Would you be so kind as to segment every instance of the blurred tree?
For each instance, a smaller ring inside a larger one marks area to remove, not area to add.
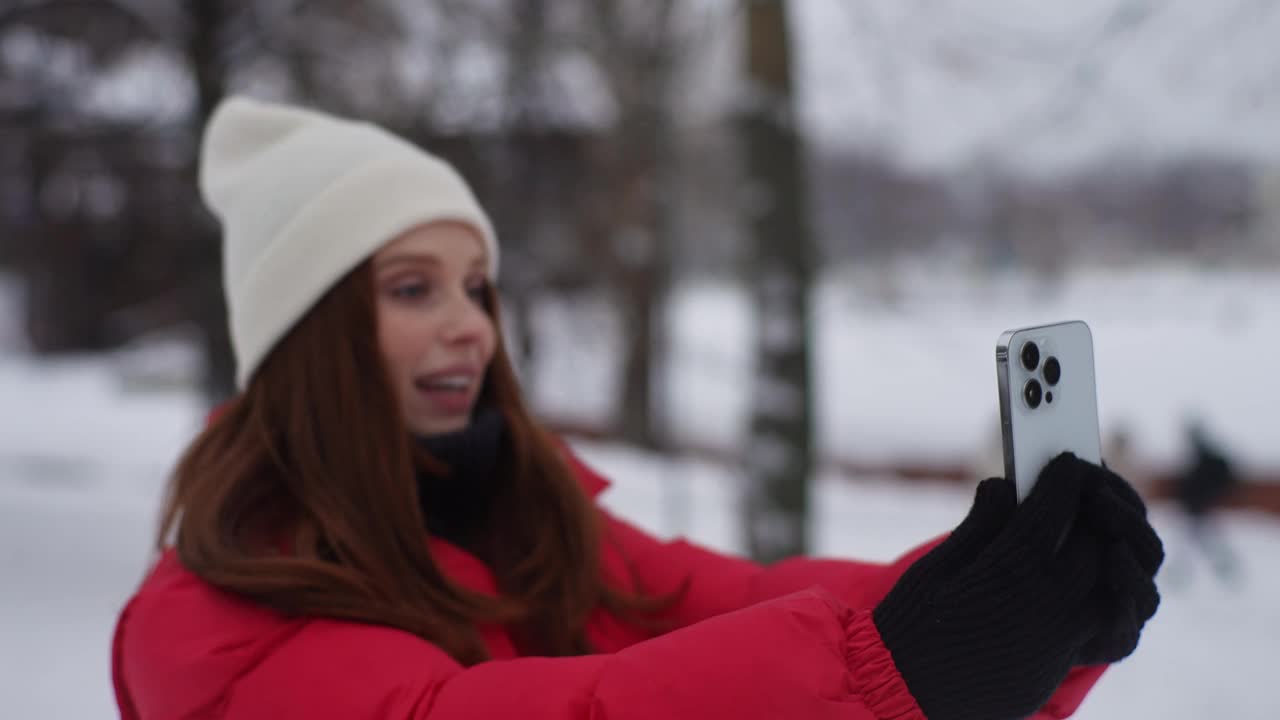
[[[793,94],[793,72],[786,3],[781,0],[756,0],[747,4],[745,16],[747,100],[740,119],[747,162],[748,205],[754,252],[750,286],[754,289],[758,324],[751,432],[746,458],[749,479],[746,506],[749,549],[754,557],[766,562],[804,553],[806,547],[809,477],[813,469],[811,421],[813,399],[809,358],[810,324],[809,297],[813,276],[805,178]]]
[[[365,2],[357,12],[351,3],[316,0],[288,4],[247,0],[115,1],[34,0],[0,13],[0,37],[18,48],[21,99],[0,110],[6,148],[18,147],[23,161],[15,172],[28,179],[36,217],[28,223],[20,256],[29,288],[28,327],[35,349],[46,352],[107,349],[154,328],[190,323],[205,345],[207,395],[215,402],[234,392],[232,358],[221,289],[219,231],[196,194],[196,144],[209,115],[231,86],[260,83],[263,77],[279,81],[275,92],[350,111],[392,73],[369,59],[384,57],[397,28],[387,2]],[[361,66],[369,75],[341,85],[330,70],[345,63]],[[387,93],[378,107],[388,118],[407,111],[401,96]],[[169,69],[168,84],[141,89],[158,67]]]
[[[137,228],[135,209],[147,199],[136,192],[146,187],[154,148],[134,125],[100,111],[104,69],[147,61],[135,49],[158,41],[164,29],[131,6],[114,2],[79,3],[45,1],[20,4],[0,10],[0,39],[10,51],[5,57],[6,97],[0,112],[0,148],[12,161],[4,166],[6,183],[23,189],[18,221],[11,226],[20,247],[14,253],[28,285],[27,329],[36,350],[99,350],[116,343],[120,314],[137,301],[139,285],[120,284],[125,266],[137,259],[141,245],[133,235]],[[164,136],[163,128],[153,128],[157,137]]]
[[[193,227],[186,262],[182,264],[185,313],[199,328],[205,344],[205,391],[211,402],[218,402],[235,392],[234,380],[235,364],[231,349],[225,302],[221,287],[222,268],[219,233],[214,225],[207,219]],[[190,138],[197,138],[217,104],[225,96],[231,64],[229,27],[235,15],[230,7],[233,0],[183,0],[186,17],[186,41],[183,48],[187,66],[194,80],[196,101],[194,111],[188,114],[187,122]],[[193,153],[185,175],[189,185],[195,187],[198,169]]]
[[[646,2],[647,11],[639,20],[626,15],[641,5],[614,0],[592,3],[598,35],[595,56],[600,63],[618,104],[617,118],[598,158],[603,174],[612,180],[608,191],[596,198],[598,230],[604,240],[619,305],[624,314],[624,339],[620,433],[629,442],[656,449],[669,437],[660,430],[655,412],[655,359],[664,355],[664,337],[660,331],[661,311],[669,290],[671,264],[670,211],[670,148],[672,130],[670,84],[678,37],[672,25],[674,0]]]
[[[23,234],[21,260],[28,287],[28,333],[37,351],[99,350],[117,346],[141,332],[185,321],[194,324],[208,345],[209,391],[223,397],[231,388],[231,362],[220,292],[216,231],[195,193],[195,142],[204,118],[225,87],[224,27],[233,4],[219,0],[185,0],[179,5],[156,2],[34,0],[0,14],[0,38],[24,50],[11,56],[8,70],[20,75],[21,98],[0,113],[5,143],[17,140],[25,146],[19,172],[29,180],[33,215]],[[167,95],[139,101],[137,78],[148,77]],[[194,89],[194,108],[184,104],[182,75],[189,69]]]
[[[669,289],[673,247],[671,233],[674,114],[679,111],[670,85],[679,63],[686,60],[694,34],[677,23],[674,1],[597,0],[574,2],[531,0],[479,3],[445,1],[445,12],[503,59],[495,149],[487,170],[479,173],[504,238],[503,288],[523,330],[531,325],[530,313],[540,292],[571,294],[603,291],[620,313],[621,369],[614,431],[631,443],[657,449],[667,441],[655,400],[656,366],[665,353],[660,314]],[[526,333],[521,339],[525,356],[536,354],[535,340]]]
[[[197,140],[212,109],[229,90],[292,100],[381,123],[459,164],[493,212],[504,242],[504,288],[524,331],[526,354],[532,352],[529,311],[541,292],[606,291],[623,313],[624,362],[618,426],[631,441],[654,447],[659,437],[652,408],[654,359],[662,354],[655,316],[665,299],[671,244],[667,239],[672,120],[670,78],[689,38],[673,22],[675,2],[507,0],[485,2],[376,0],[355,4],[339,0],[102,0],[34,0],[0,14],[0,38],[31,51],[21,82],[25,101],[9,107],[0,96],[0,123],[6,128],[4,162],[38,202],[23,245],[31,294],[31,323],[40,351],[105,349],[147,330],[186,322],[197,328],[207,347],[208,395],[215,401],[232,392],[233,369],[221,292],[217,227],[195,193]],[[172,75],[167,84],[141,87],[153,78],[139,71],[140,58]],[[93,193],[108,199],[107,217],[77,211]]]

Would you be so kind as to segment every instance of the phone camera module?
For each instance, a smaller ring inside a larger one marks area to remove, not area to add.
[[[1032,379],[1027,382],[1023,390],[1023,398],[1028,407],[1033,410],[1037,408],[1041,405],[1043,394],[1043,388],[1038,380]]]
[[[1050,357],[1046,360],[1043,371],[1045,379],[1050,386],[1056,386],[1061,378],[1061,367],[1060,363],[1056,357]]]
[[[1027,342],[1022,347],[1020,355],[1021,361],[1025,369],[1030,372],[1034,372],[1039,365],[1040,359],[1040,351],[1035,342]]]

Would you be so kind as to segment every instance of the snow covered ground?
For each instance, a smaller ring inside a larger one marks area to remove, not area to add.
[[[1071,319],[1086,320],[1093,330],[1103,434],[1126,430],[1131,436],[1136,463],[1164,469],[1182,462],[1184,422],[1195,416],[1247,467],[1280,468],[1280,437],[1272,420],[1280,391],[1280,375],[1266,358],[1280,356],[1280,273],[1226,269],[1213,274],[1177,265],[1126,270],[1082,269],[1050,281],[1019,274],[986,274],[949,265],[905,263],[895,268],[872,267],[833,272],[814,294],[816,341],[814,359],[818,442],[826,455],[864,463],[975,460],[988,472],[998,472],[999,442],[994,347],[1004,329]],[[728,449],[742,448],[748,411],[754,320],[749,299],[741,287],[706,282],[681,288],[671,303],[667,325],[672,359],[661,399],[673,437]],[[531,383],[539,408],[553,416],[605,422],[613,411],[619,347],[616,324],[606,309],[563,302],[546,304],[538,313],[539,333],[551,350],[531,367]]]
[[[100,463],[74,483],[49,481],[69,471],[60,467],[54,476],[6,465],[0,472],[0,715],[7,718],[96,720],[115,717],[109,681],[109,642],[114,616],[146,568],[155,513],[158,474],[145,474],[143,465]],[[1237,514],[1228,519],[1225,532],[1242,554],[1248,575],[1238,588],[1217,587],[1202,571],[1185,588],[1164,590],[1165,600],[1137,655],[1110,671],[1077,715],[1086,720],[1130,720],[1134,718],[1268,720],[1280,717],[1280,700],[1270,686],[1274,642],[1280,635],[1280,575],[1275,558],[1280,555],[1280,522],[1255,515]],[[663,535],[683,534],[729,553],[739,548],[733,472],[703,464],[650,458],[616,445],[583,446],[584,455],[615,479],[615,486],[603,496],[606,506]],[[947,486],[909,486],[874,481],[853,484],[826,479],[817,491],[814,551],[824,555],[886,559],[953,526],[968,507],[968,490]],[[1176,521],[1165,508],[1156,508],[1157,523],[1170,542],[1173,560],[1180,558]]]
[[[894,291],[855,274],[830,283],[816,295],[822,333],[818,352],[821,440],[832,452],[938,457],[954,452],[978,453],[994,415],[993,345],[1000,329],[1025,322],[1083,316],[1095,326],[1104,420],[1131,423],[1142,454],[1169,460],[1177,454],[1177,421],[1164,415],[1195,406],[1249,462],[1271,463],[1277,451],[1268,407],[1280,394],[1267,362],[1280,348],[1280,282],[1262,274],[1199,275],[1179,270],[1125,276],[1096,272],[1069,279],[1054,291],[1032,293],[1026,279],[971,278],[905,267]],[[145,570],[163,477],[202,418],[198,402],[170,386],[121,383],[119,367],[129,356],[36,363],[11,347],[0,355],[0,718],[114,718],[108,670],[110,633],[115,614]],[[1239,512],[1228,517],[1224,530],[1242,556],[1246,574],[1239,586],[1218,587],[1199,566],[1187,585],[1173,586],[1162,576],[1165,603],[1135,657],[1111,670],[1078,715],[1088,720],[1144,718],[1270,720],[1280,717],[1280,700],[1270,686],[1273,649],[1280,627],[1280,520]],[[671,309],[676,352],[667,393],[675,429],[731,443],[740,442],[750,318],[746,303],[733,288],[705,286],[684,291]],[[654,458],[617,445],[587,444],[583,454],[616,481],[603,503],[663,535],[683,534],[726,552],[740,549],[735,469],[675,458]],[[936,484],[900,484],[874,479],[819,478],[812,543],[819,554],[887,559],[955,525],[968,506],[970,489]],[[609,397],[611,337],[607,319],[574,320],[563,308],[548,307],[542,315],[564,351],[533,368],[529,379],[541,406],[586,415],[608,411],[607,403],[575,405],[554,389],[572,387],[575,397]],[[1155,507],[1155,520],[1169,542],[1172,564],[1186,558],[1178,523],[1168,508]],[[884,295],[898,297],[891,306],[877,304]]]
[[[1233,513],[1223,521],[1222,530],[1240,556],[1244,572],[1238,585],[1215,582],[1204,560],[1188,548],[1180,520],[1171,507],[1153,506],[1154,522],[1166,543],[1170,558],[1159,580],[1163,597],[1161,609],[1145,633],[1140,649],[1124,662],[1110,669],[1075,716],[1083,720],[1132,720],[1139,718],[1194,720],[1216,717],[1244,720],[1274,720],[1280,716],[1280,698],[1272,689],[1274,646],[1280,632],[1280,520],[1255,513]],[[955,526],[967,510],[972,490],[948,484],[905,484],[868,478],[854,482],[833,478],[821,478],[814,499],[813,551],[818,555],[886,560]],[[669,460],[655,461],[624,447],[579,446],[585,457],[610,473],[617,484],[601,497],[604,504],[664,535],[682,534],[725,552],[741,551],[740,525],[735,514],[734,474],[709,466]]]

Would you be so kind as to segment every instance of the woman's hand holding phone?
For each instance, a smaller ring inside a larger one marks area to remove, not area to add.
[[[949,538],[910,567],[875,610],[874,621],[915,699],[930,720],[1027,717],[1044,704],[1074,665],[1116,662],[1135,650],[1143,627],[1160,602],[1153,579],[1163,559],[1163,546],[1148,521],[1142,500],[1123,479],[1101,466],[1064,453],[1045,466],[1028,498],[1019,505],[1014,483],[998,477],[980,483],[971,511]]]

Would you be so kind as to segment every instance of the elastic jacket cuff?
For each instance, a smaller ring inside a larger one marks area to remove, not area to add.
[[[869,710],[882,720],[927,720],[897,668],[874,623],[871,610],[860,610],[853,613],[845,627],[847,642],[846,659],[851,685],[851,692],[862,697]]]

